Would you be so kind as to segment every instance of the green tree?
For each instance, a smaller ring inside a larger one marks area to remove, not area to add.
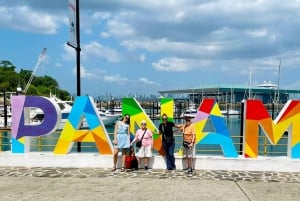
[[[18,86],[19,86],[24,90],[32,74],[32,71],[28,70],[21,69],[19,73],[15,72],[16,67],[9,61],[5,60],[0,62],[0,91],[6,90],[5,91],[15,92]],[[34,76],[32,81],[25,95],[28,95],[49,96],[50,92],[54,93],[55,92],[58,97],[63,100],[69,100],[71,96],[70,97],[70,93],[64,90],[60,89],[57,81],[53,78],[49,76],[45,75],[46,76]]]
[[[0,90],[12,91],[16,91],[16,87],[18,82],[18,76],[16,72],[15,73],[15,69],[16,67],[9,61],[0,61]]]

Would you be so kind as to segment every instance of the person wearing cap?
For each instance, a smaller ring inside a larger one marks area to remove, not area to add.
[[[185,124],[182,125],[180,129],[182,131],[183,135],[183,159],[186,160],[187,164],[187,166],[188,174],[191,175],[193,174],[193,162],[194,148],[196,137],[196,132],[195,127],[192,123],[190,118],[186,116],[185,121],[186,121]]]
[[[175,159],[174,155],[175,145],[175,139],[173,133],[173,127],[179,128],[181,127],[173,122],[169,121],[168,120],[168,116],[164,113],[162,116],[162,122],[159,126],[159,134],[162,135],[162,145],[166,155],[166,163],[167,169],[164,171],[171,170],[176,170]]]
[[[141,121],[141,126],[136,132],[135,137],[131,143],[131,145],[136,142],[139,141],[143,142],[142,143],[141,147],[140,147],[138,152],[136,155],[139,160],[139,163],[140,165],[141,159],[144,159],[144,169],[147,170],[148,170],[150,159],[152,157],[153,139],[153,134],[151,130],[149,129],[147,129],[147,122],[144,120]]]
[[[126,170],[125,167],[125,163],[126,151],[129,150],[130,144],[130,132],[129,128],[130,122],[130,116],[127,114],[125,114],[121,120],[116,122],[114,132],[114,138],[113,142],[114,146],[114,150],[113,163],[114,163],[112,171],[116,171],[116,167],[118,158],[118,154],[120,149],[122,150],[122,163],[121,172],[123,172]]]

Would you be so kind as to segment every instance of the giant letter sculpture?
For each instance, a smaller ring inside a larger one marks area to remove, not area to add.
[[[32,96],[12,96],[12,153],[22,153],[30,151],[30,145],[29,138],[25,138],[25,136],[35,137],[52,133],[57,128],[58,122],[60,119],[60,110],[57,104],[56,104],[50,99],[46,97]],[[30,108],[38,108],[43,111],[44,117],[43,121],[39,124],[32,125],[30,121]]]
[[[192,120],[196,128],[196,144],[219,144],[221,147],[225,157],[232,157],[234,158],[238,156],[229,132],[225,122],[218,105],[215,99],[204,99],[199,108],[197,112],[196,117]],[[203,132],[209,118],[215,129],[215,132]]]
[[[258,154],[258,143],[259,127],[261,127],[268,139],[272,144],[277,144],[280,139],[288,128],[288,156],[292,158],[300,158],[300,100],[289,100],[281,111],[277,117],[274,122],[265,108],[263,104],[260,100],[246,100],[245,105],[245,112],[244,135],[245,139],[244,146],[244,153],[245,157],[257,158]]]
[[[81,96],[76,98],[73,106],[66,123],[63,129],[54,151],[55,154],[65,154],[69,152],[74,142],[95,142],[98,150],[102,154],[112,154],[113,148],[106,130],[104,125],[99,115],[91,97]],[[89,129],[80,129],[80,126],[83,121],[84,116],[89,124]]]

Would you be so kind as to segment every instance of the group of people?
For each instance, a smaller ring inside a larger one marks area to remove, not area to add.
[[[116,170],[119,151],[122,151],[122,163],[121,172],[125,171],[125,163],[126,153],[133,144],[140,141],[141,145],[136,155],[141,163],[141,159],[144,159],[144,169],[148,170],[150,159],[152,157],[153,139],[153,132],[147,128],[147,123],[145,120],[141,121],[141,126],[136,132],[134,139],[131,142],[130,137],[130,132],[129,128],[130,122],[130,117],[127,113],[120,121],[116,122],[114,132],[114,141],[113,139],[114,148],[113,167],[112,171]],[[185,118],[185,124],[176,124],[168,119],[168,115],[164,114],[162,116],[162,122],[159,126],[159,132],[158,134],[162,135],[162,145],[165,152],[166,164],[166,170],[176,170],[175,158],[174,156],[175,144],[175,140],[174,133],[179,131],[183,133],[183,157],[186,161],[187,166],[183,169],[188,171],[188,174],[193,174],[193,158],[195,150],[194,145],[195,145],[196,135],[195,128],[192,123],[190,118]],[[174,130],[175,127],[179,130]]]

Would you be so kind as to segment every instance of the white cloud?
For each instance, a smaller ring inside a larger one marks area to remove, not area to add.
[[[56,68],[57,66],[58,68],[62,67],[62,64],[57,62],[54,64]]]
[[[109,30],[109,33],[117,37],[122,37],[122,38],[126,37],[130,37],[134,35],[134,30],[131,26],[131,25],[127,23],[114,20],[110,20],[107,25]]]
[[[160,84],[150,80],[144,77],[142,77],[138,79],[139,81],[147,85],[161,86],[160,85]]]
[[[107,19],[111,18],[111,14],[108,12],[96,12],[92,14],[92,18],[96,20],[97,21],[101,20],[99,21],[109,20]]]
[[[179,71],[177,72],[183,71],[187,71],[191,69],[191,66],[188,65],[188,61],[186,59],[176,58],[164,58],[162,59],[161,59],[157,62],[152,63],[152,65],[156,70],[161,71]]]
[[[92,72],[86,68],[82,66],[80,68],[80,77],[82,78],[91,79],[95,79],[99,76],[98,75]],[[75,66],[73,69],[73,74],[76,75],[77,75],[77,69]]]
[[[118,84],[123,85],[127,83],[129,81],[128,78],[122,77],[118,74],[114,75],[105,75],[104,77],[104,81],[109,82],[117,83]]]
[[[185,15],[184,11],[178,11],[175,16],[175,19],[180,21],[184,19]]]
[[[203,59],[190,59],[184,58],[171,57],[167,58],[163,58],[157,61],[158,62],[153,62],[152,65],[156,71],[166,71],[181,72],[185,72],[190,71],[193,69],[204,69],[202,68],[208,69],[208,67],[210,67],[212,71],[215,68],[211,68],[212,61]]]
[[[107,32],[101,32],[100,36],[101,34],[101,37],[105,38],[109,38],[110,36],[111,35]]]
[[[142,54],[138,57],[140,62],[145,62],[146,58],[145,54]]]
[[[268,35],[268,31],[266,29],[263,29],[259,30],[246,30],[246,34],[247,34],[254,38],[259,37],[266,37]]]
[[[27,32],[47,34],[54,34],[56,33],[59,26],[59,24],[61,20],[58,16],[52,15],[34,10],[33,10],[27,6],[9,7],[1,7],[0,5],[0,20],[1,18],[0,25],[3,27],[9,27],[9,28],[21,31]]]
[[[76,53],[74,49],[74,48],[71,47],[66,44],[63,44],[63,47],[64,53],[62,54],[62,58],[67,61],[75,61],[76,57]]]
[[[121,58],[117,51],[109,47],[106,47],[97,42],[93,41],[88,44],[82,46],[82,54],[84,58],[93,57],[104,58],[111,62],[120,62],[121,60]]]
[[[131,51],[138,49],[146,49],[147,51],[154,52],[171,52],[178,55],[187,55],[195,57],[204,57],[213,56],[222,51],[224,47],[223,46],[227,44],[213,43],[197,43],[169,41],[165,38],[154,40],[147,38],[140,39],[136,38],[135,40],[131,40],[123,41],[121,44],[126,47]]]
[[[81,56],[84,67],[83,74],[85,78],[94,79],[94,70],[91,66],[101,63],[103,69],[109,69],[110,76],[105,73],[97,73],[99,79],[109,82],[122,83],[135,80],[139,83],[161,83],[160,79],[167,76],[173,76],[172,72],[179,72],[181,76],[178,80],[178,88],[188,86],[190,82],[197,83],[200,75],[202,84],[219,82],[219,79],[210,78],[221,78],[223,82],[246,82],[249,74],[249,66],[253,67],[253,82],[259,83],[265,80],[276,80],[278,61],[282,60],[282,83],[295,83],[298,78],[300,62],[300,42],[299,38],[300,28],[300,5],[298,1],[281,1],[257,0],[212,0],[200,1],[196,0],[136,1],[119,0],[111,1],[103,1],[89,0],[81,2]],[[60,48],[56,43],[60,44],[67,40],[68,8],[67,1],[56,0],[50,1],[21,1],[1,0],[0,5],[0,25],[3,30],[17,30],[23,32],[39,33],[34,35],[26,34],[22,40],[33,42],[32,46],[42,42],[49,44],[49,48],[55,49],[51,54],[51,58],[56,58],[55,51],[62,55],[63,61],[55,59],[54,61],[65,66],[64,61],[74,64],[76,60],[76,51],[65,44],[63,48],[63,53],[59,52]],[[141,61],[144,68],[152,65],[153,69],[149,69],[130,74],[124,71],[131,70],[135,72],[140,69]],[[164,80],[163,86],[174,86],[174,80]],[[47,41],[43,38],[45,34],[52,34]],[[36,36],[38,42],[31,39]],[[144,77],[150,77],[154,80],[149,80]],[[19,54],[20,60],[25,61]]]

